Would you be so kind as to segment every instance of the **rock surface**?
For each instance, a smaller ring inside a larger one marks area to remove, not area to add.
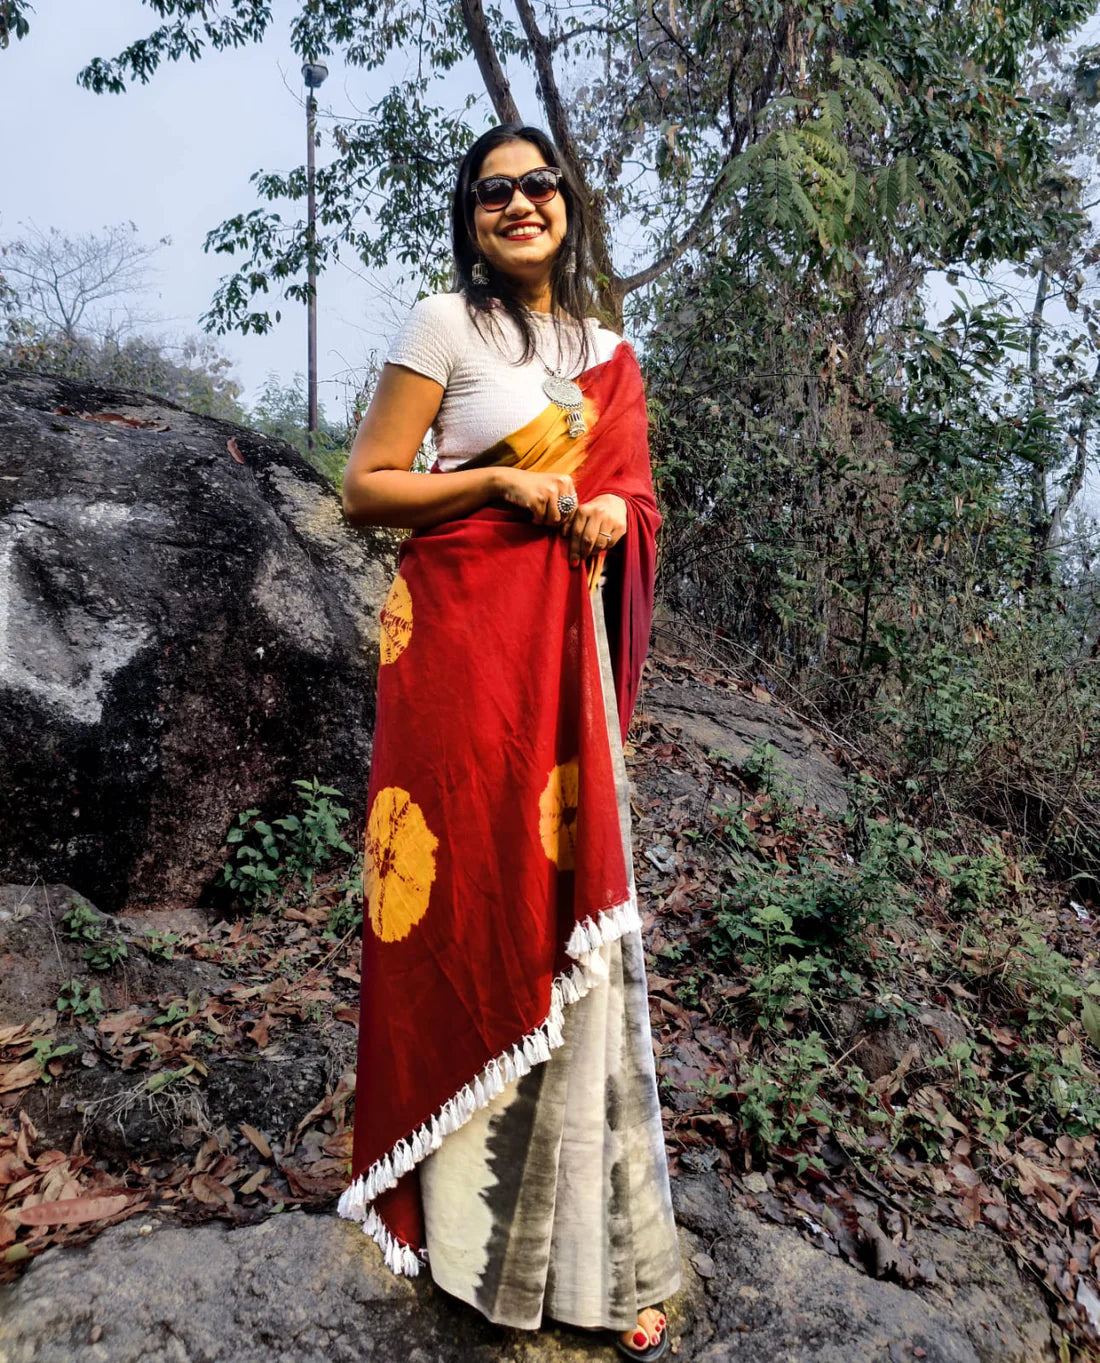
[[[4,370],[0,383],[0,879],[66,881],[107,910],[192,905],[203,894],[232,817],[247,806],[294,808],[292,780],[317,776],[358,807],[365,793],[379,610],[392,575],[394,536],[349,528],[332,487],[286,444],[145,396]]]
[[[434,1286],[426,1272],[415,1280],[393,1278],[370,1239],[336,1215],[278,1214],[258,1226],[229,1230],[220,1225],[182,1226],[150,1213],[110,1228],[82,1248],[46,1251],[16,1284],[0,1288],[0,1363],[357,1363],[366,1358],[388,1363],[528,1363],[553,1359],[568,1363],[613,1356],[608,1337],[554,1324],[532,1333],[499,1329]],[[915,1291],[865,1277],[843,1261],[828,1257],[794,1230],[761,1222],[750,1212],[733,1206],[717,1178],[680,1179],[676,1189],[685,1287],[665,1306],[675,1355],[709,1363],[986,1363],[1039,1363],[1053,1357],[1038,1289],[1019,1280],[999,1245],[958,1248],[941,1287]]]
[[[663,681],[645,687],[638,707],[685,740],[707,751],[715,750],[727,753],[734,767],[741,770],[755,748],[767,742],[776,751],[776,767],[790,787],[794,803],[836,815],[845,812],[848,805],[843,774],[810,730],[788,713],[733,689],[720,689],[690,681],[673,684]]]
[[[62,932],[62,921],[76,903],[95,915],[111,935],[123,932],[127,925],[123,919],[102,913],[66,884],[0,885],[0,1020],[6,1024],[23,1023],[53,1009],[63,986],[77,976],[86,987],[98,986],[106,1010],[115,1011],[168,994],[185,996],[195,988],[214,993],[225,982],[217,969],[208,963],[185,957],[158,961],[140,949],[128,948],[128,954],[108,971],[90,971],[82,953],[87,944],[71,939]]]
[[[693,1265],[705,1271],[706,1301],[689,1356],[704,1363],[902,1363],[921,1358],[927,1363],[1043,1363],[1054,1358],[1044,1300],[1038,1286],[1024,1279],[996,1239],[962,1233],[919,1233],[920,1255],[935,1265],[941,1282],[913,1289],[867,1277],[841,1258],[828,1256],[812,1242],[812,1236],[769,1223],[729,1201],[714,1177],[681,1176],[673,1192],[681,1228],[707,1240],[706,1261]]]

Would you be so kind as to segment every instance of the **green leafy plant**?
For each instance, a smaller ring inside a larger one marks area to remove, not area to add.
[[[348,810],[331,799],[341,794],[334,788],[313,780],[295,780],[304,806],[302,814],[290,814],[269,823],[259,818],[259,809],[241,811],[227,835],[227,843],[234,849],[222,869],[216,883],[231,888],[241,902],[252,908],[267,904],[296,877],[300,880],[304,895],[311,893],[315,871],[338,852],[354,856],[354,850],[340,833],[340,824],[348,818]]]
[[[71,905],[60,921],[62,933],[71,940],[97,941],[102,938],[104,919],[82,896],[74,895]]]
[[[73,977],[64,985],[55,1005],[59,1013],[71,1012],[74,1017],[97,1017],[105,1011],[105,1006],[98,986],[94,986],[85,993],[85,985],[79,978]]]
[[[771,796],[774,802],[785,811],[790,811],[805,799],[804,792],[797,786],[783,762],[779,750],[770,741],[764,740],[754,745],[741,764],[742,769],[747,777],[754,782],[759,792]]]
[[[333,803],[329,797],[342,798],[340,792],[333,787],[322,785],[314,777],[312,781],[296,780],[293,784],[298,787],[305,807],[302,816],[290,815],[275,821],[275,828],[282,830],[282,860],[288,874],[301,876],[306,892],[310,893],[315,870],[330,860],[336,851],[353,856],[354,851],[341,834],[340,827],[348,818],[348,808]]]
[[[163,933],[153,931],[141,937],[141,945],[147,953],[155,958],[167,961],[175,959],[175,948],[181,943],[181,937],[177,934],[169,932]]]
[[[73,903],[61,920],[62,931],[70,940],[85,941],[89,943],[82,953],[90,968],[99,971],[110,970],[118,961],[127,957],[128,951],[125,940],[119,933],[104,937],[104,926],[107,920],[93,909],[81,896],[74,896]]]
[[[785,865],[739,854],[730,859],[730,882],[721,895],[708,949],[719,964],[739,956],[750,970],[752,994],[765,1025],[775,1020],[796,1000],[824,982],[850,993],[859,984],[852,971],[866,955],[868,930],[892,919],[909,898],[905,882],[915,850],[913,831],[905,825],[870,823],[860,858],[838,863],[825,848],[808,838],[793,864]]]
[[[323,936],[328,939],[341,938],[361,925],[363,916],[363,892],[364,858],[360,852],[348,872],[339,883],[339,889],[342,893],[341,897],[331,908]]]
[[[126,958],[128,954],[127,944],[120,935],[110,939],[93,943],[82,952],[91,969],[99,971],[109,970],[121,960]]]
[[[982,853],[950,855],[937,849],[932,851],[929,858],[929,865],[950,887],[950,902],[955,911],[965,913],[990,907],[1000,898],[1009,894],[1008,860],[1000,843],[994,840],[987,840]]]
[[[50,1061],[57,1057],[76,1051],[78,1047],[74,1044],[55,1045],[53,1038],[49,1037],[34,1038],[30,1043],[34,1060],[42,1066],[42,1072],[39,1078],[44,1085],[48,1085],[54,1077],[49,1074],[47,1067]]]
[[[253,808],[240,812],[226,837],[227,842],[234,850],[222,869],[216,883],[230,888],[245,905],[253,908],[267,904],[280,883],[279,868],[279,843],[272,826],[259,818],[260,810]]]
[[[780,1151],[793,1160],[799,1174],[810,1168],[824,1170],[821,1157],[795,1150],[809,1128],[832,1126],[832,1114],[819,1093],[834,1066],[820,1034],[812,1031],[807,1036],[786,1042],[765,1060],[753,1061],[734,1088],[738,1114],[743,1127],[767,1161]]]

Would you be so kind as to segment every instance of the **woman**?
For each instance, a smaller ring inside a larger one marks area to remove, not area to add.
[[[377,713],[365,845],[365,914],[352,1180],[337,1209],[374,1237],[394,1272],[415,1274],[426,1259],[437,1283],[499,1324],[533,1330],[545,1316],[584,1328],[614,1330],[621,1353],[650,1360],[666,1352],[665,1316],[655,1304],[680,1288],[680,1266],[657,1098],[640,931],[630,858],[629,795],[621,744],[634,705],[651,622],[656,511],[650,473],[641,375],[629,345],[591,319],[584,267],[589,239],[584,204],[549,139],[539,130],[512,124],[485,133],[461,162],[451,219],[457,290],[420,301],[395,342],[351,451],[343,493],[351,523],[411,527],[383,613]],[[439,455],[431,477],[409,471],[429,427]]]

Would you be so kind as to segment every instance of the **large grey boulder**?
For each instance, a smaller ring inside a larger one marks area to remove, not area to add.
[[[341,790],[354,809],[363,802],[368,768],[379,610],[393,572],[394,534],[351,529],[333,487],[286,444],[228,424],[191,414],[163,400],[0,369],[0,878],[19,883],[64,881],[108,911],[192,905],[205,891],[234,813],[251,806],[292,808],[293,779],[315,776]]]

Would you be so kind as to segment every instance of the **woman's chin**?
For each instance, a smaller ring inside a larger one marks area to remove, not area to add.
[[[538,271],[549,269],[557,252],[555,249],[547,249],[547,245],[536,239],[505,250],[497,256],[496,263],[498,269],[505,273]]]

